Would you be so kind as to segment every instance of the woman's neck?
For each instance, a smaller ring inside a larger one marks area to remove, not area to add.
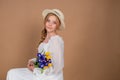
[[[53,33],[47,33],[46,39],[47,38],[51,38],[49,37],[54,36],[58,34],[55,32]]]
[[[47,35],[44,41],[43,42],[47,43],[51,37],[57,35],[57,33],[47,33]]]

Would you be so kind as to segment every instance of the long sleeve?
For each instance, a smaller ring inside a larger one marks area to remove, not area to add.
[[[64,43],[61,37],[53,37],[50,41],[48,49],[48,51],[52,52],[51,53],[52,59],[52,65],[53,63],[52,69],[50,69],[49,73],[56,74],[58,73],[63,69],[64,65]]]
[[[32,61],[35,63],[36,62],[36,58],[32,58],[32,59],[29,60]]]

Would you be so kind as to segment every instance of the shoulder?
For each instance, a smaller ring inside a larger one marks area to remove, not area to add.
[[[52,36],[50,40],[52,41],[50,42],[60,43],[64,43],[63,38],[61,36],[57,35],[53,36]]]

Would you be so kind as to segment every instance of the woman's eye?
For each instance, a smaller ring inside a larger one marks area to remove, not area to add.
[[[48,22],[50,22],[49,18],[47,21]]]
[[[53,23],[56,24],[55,20]]]
[[[56,21],[54,21],[47,19],[47,22],[54,24],[57,24]]]

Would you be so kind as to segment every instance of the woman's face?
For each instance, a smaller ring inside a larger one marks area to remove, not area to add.
[[[59,24],[58,26],[59,23],[58,18],[56,16],[52,15],[50,15],[47,19],[45,23],[45,27],[47,31],[47,32],[51,33],[52,32],[56,32],[57,28],[58,30]]]

